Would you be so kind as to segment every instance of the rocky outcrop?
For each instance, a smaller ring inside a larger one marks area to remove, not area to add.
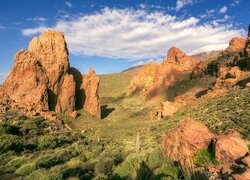
[[[242,72],[241,71],[238,66],[235,66],[231,68],[224,67],[220,68],[216,82],[213,88],[214,89],[226,88],[230,88],[234,86],[238,81]]]
[[[1,99],[0,103],[8,99],[8,102],[14,102],[20,105],[20,107],[25,107],[34,109],[41,114],[41,112],[52,111],[68,114],[75,114],[75,110],[83,104],[84,99],[82,90],[80,89],[82,82],[82,77],[79,71],[73,68],[70,68],[68,57],[68,49],[62,32],[48,30],[40,35],[40,37],[36,37],[32,39],[29,45],[28,51],[21,50],[16,54],[13,67],[6,80],[1,87],[0,92]],[[86,99],[95,100],[97,99],[92,98],[93,94],[88,93],[86,94],[92,97],[86,97]],[[84,91],[89,92],[88,87],[84,87]],[[90,91],[94,93],[98,93],[92,89]],[[99,81],[94,85],[99,86]],[[87,76],[85,81],[89,81]],[[92,102],[96,107],[96,102]],[[90,100],[87,104],[91,104]],[[94,88],[91,85],[90,88]]]
[[[169,158],[181,165],[183,169],[195,169],[192,159],[199,149],[205,149],[210,151],[219,163],[221,165],[214,167],[205,167],[212,173],[216,173],[215,177],[219,179],[227,179],[231,178],[238,179],[250,179],[250,158],[249,151],[244,141],[236,131],[232,131],[227,134],[217,136],[210,132],[206,126],[200,123],[193,120],[187,120],[182,122],[175,130],[166,134],[163,140],[163,145],[165,153]]]
[[[196,154],[199,149],[203,149],[207,148],[213,138],[215,137],[213,133],[211,133],[207,127],[201,123],[198,122],[193,120],[186,120],[182,122],[181,122],[177,128],[173,131],[169,133],[166,134],[163,140],[163,145],[166,155],[175,161],[179,161],[191,158]]]
[[[235,163],[235,160],[240,159],[240,158],[245,156],[248,152],[248,148],[244,141],[244,140],[241,139],[239,133],[236,132],[236,131],[232,131],[227,134],[218,136],[215,148],[215,152],[216,158],[221,164],[231,164]]]
[[[85,98],[83,106],[86,111],[95,116],[99,118],[101,118],[100,106],[100,102],[98,94],[99,83],[100,83],[99,77],[96,76],[95,72],[91,67],[88,74],[84,74],[83,77],[83,82],[81,86],[81,87],[84,91],[85,95]]]
[[[146,100],[156,96],[161,93],[166,89],[174,84],[178,80],[182,79],[188,74],[189,74],[194,67],[199,61],[196,59],[188,56],[183,52],[179,49],[173,46],[168,52],[167,58],[160,64],[150,63],[141,68],[139,73],[133,80],[128,88],[125,93],[127,95],[132,94],[141,89]]]
[[[38,110],[44,111],[49,110],[49,106],[48,102],[49,100],[48,87],[47,85],[49,80],[41,66],[40,62],[36,58],[32,53],[24,51],[25,50],[21,50],[16,53],[14,60],[14,66],[3,84],[1,88],[1,92],[0,93],[2,97],[0,100],[2,103],[4,99],[10,99],[20,104],[21,106],[34,107]]]
[[[229,43],[229,45],[225,51],[225,52],[229,52],[238,51],[244,49],[246,41],[246,39],[244,38],[238,37],[234,37]]]

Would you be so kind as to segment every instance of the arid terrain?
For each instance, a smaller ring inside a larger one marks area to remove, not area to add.
[[[96,75],[95,70],[90,67],[88,74],[81,74],[77,67],[71,67],[67,45],[63,32],[48,30],[31,40],[27,50],[22,49],[16,53],[13,66],[8,76],[0,88],[0,179],[33,179],[50,180],[58,179],[153,179],[227,179],[246,180],[250,178],[250,31],[249,25],[248,38],[235,37],[229,43],[228,48],[222,51],[212,51],[189,56],[177,47],[170,48],[165,58],[159,63],[152,62],[125,70],[119,73]]]

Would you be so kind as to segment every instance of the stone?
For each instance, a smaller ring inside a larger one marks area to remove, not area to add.
[[[166,155],[174,161],[178,161],[192,158],[197,152],[200,149],[206,149],[211,142],[212,140],[215,136],[212,132],[210,132],[208,128],[204,125],[203,124],[193,120],[184,120],[186,121],[182,121],[176,129],[166,134],[163,140],[163,144],[164,150]]]
[[[98,94],[98,90],[100,81],[99,77],[95,74],[95,72],[91,67],[88,74],[84,74],[83,77],[83,82],[81,86],[85,93],[85,97],[83,106],[86,111],[95,116],[98,118],[101,118],[101,113],[100,102]]]
[[[215,145],[215,151],[216,159],[222,164],[231,164],[235,162],[235,160],[245,156],[245,154],[249,152],[248,149],[247,145],[245,144],[244,140],[241,139],[239,134],[235,131],[232,131],[225,135],[221,135],[217,137],[217,141]]]

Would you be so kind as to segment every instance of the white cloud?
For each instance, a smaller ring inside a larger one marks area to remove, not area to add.
[[[26,20],[31,21],[39,22],[43,22],[47,21],[47,18],[43,17],[32,17],[34,18],[29,18]]]
[[[100,12],[89,15],[79,15],[76,17],[59,20],[52,28],[64,32],[70,53],[75,55],[92,56],[99,56],[113,58],[120,58],[140,60],[151,59],[157,59],[166,55],[166,51],[171,47],[174,46],[178,47],[188,53],[197,52],[197,53],[208,50],[215,50],[220,49],[225,46],[232,37],[240,36],[245,32],[242,30],[233,29],[227,25],[222,25],[220,21],[217,22],[216,27],[213,23],[201,24],[198,18],[192,17],[183,20],[171,15],[160,12],[153,12],[149,13],[143,10],[123,9],[113,9],[105,8]],[[39,26],[32,29],[23,29],[22,34],[28,36],[37,34],[49,28],[47,27]]]
[[[178,11],[182,8],[187,5],[192,5],[194,2],[194,0],[177,0],[176,3],[176,5],[175,10]]]
[[[151,62],[155,61],[151,59],[147,61],[140,61],[136,63],[131,65],[131,67],[135,67],[140,66],[146,64],[150,62]]]
[[[222,14],[226,13],[228,9],[227,6],[223,6],[219,11],[219,13],[223,13]]]
[[[67,1],[63,3],[67,6],[67,7],[72,8],[72,4],[69,2]]]
[[[4,73],[0,72],[0,85],[3,83],[6,78],[8,74],[6,73]]]
[[[43,26],[39,26],[34,28],[29,28],[22,30],[22,34],[25,36],[29,36],[37,34],[42,32],[50,28]]]

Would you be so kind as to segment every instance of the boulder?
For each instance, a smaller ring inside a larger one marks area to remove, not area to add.
[[[96,75],[94,70],[91,67],[88,74],[84,74],[83,77],[83,82],[81,86],[85,93],[85,97],[83,106],[86,111],[95,116],[99,118],[101,118],[100,100],[99,101],[98,90],[100,81],[98,76]]]
[[[222,164],[231,164],[235,162],[235,160],[236,160],[244,156],[249,152],[248,149],[248,148],[243,139],[241,139],[239,134],[237,132],[233,131],[225,135],[224,134],[217,137],[217,141],[215,145],[215,151],[216,159]]]
[[[166,134],[163,140],[163,145],[165,153],[168,157],[175,161],[179,161],[192,158],[197,152],[200,149],[206,149],[211,142],[211,140],[216,136],[211,132],[210,132],[208,128],[204,125],[203,124],[193,120],[184,120],[186,121],[182,121],[176,129]]]

